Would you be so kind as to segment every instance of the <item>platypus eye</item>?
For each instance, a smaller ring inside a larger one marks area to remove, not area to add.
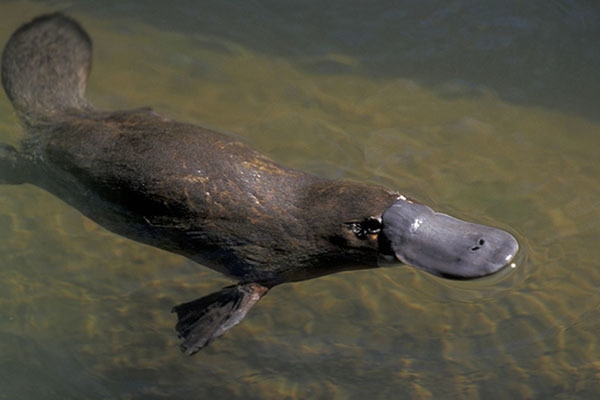
[[[377,218],[371,217],[361,221],[357,221],[346,223],[350,230],[360,239],[364,239],[368,235],[378,234],[381,229],[381,220]]]

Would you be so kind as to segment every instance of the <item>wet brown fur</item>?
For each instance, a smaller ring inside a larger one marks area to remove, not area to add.
[[[162,117],[147,109],[118,112],[102,112],[89,105],[83,96],[91,61],[91,40],[73,20],[55,14],[41,17],[16,31],[4,51],[2,69],[4,87],[28,133],[19,151],[5,145],[0,146],[0,164],[4,169],[0,181],[7,183],[30,182],[54,194],[109,230],[138,241],[183,255],[243,282],[258,282],[269,287],[282,282],[307,279],[342,270],[376,267],[379,250],[377,234],[357,234],[357,227],[366,220],[378,218],[397,198],[398,194],[379,186],[355,182],[324,179],[281,166],[236,139],[211,130]],[[44,26],[31,33],[33,24]],[[53,49],[40,56],[41,48]],[[57,57],[49,62],[43,57]]]

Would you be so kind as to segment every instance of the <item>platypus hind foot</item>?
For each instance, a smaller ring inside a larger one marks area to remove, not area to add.
[[[180,347],[181,351],[189,355],[193,355],[201,349],[209,344],[211,340],[223,334],[242,320],[248,312],[269,289],[257,283],[238,283],[237,285],[226,287],[219,291],[193,301],[175,306],[171,311],[177,313],[178,321],[175,328],[180,338],[184,339]]]
[[[14,147],[6,144],[0,143],[0,184],[21,184],[27,182],[29,178],[29,171],[30,169],[28,164]]]

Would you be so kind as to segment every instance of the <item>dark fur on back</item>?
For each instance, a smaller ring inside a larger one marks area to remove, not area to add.
[[[214,131],[165,118],[145,109],[131,111],[105,112],[94,109],[84,98],[85,86],[91,66],[91,40],[77,22],[61,14],[52,14],[39,17],[15,31],[5,48],[2,60],[2,77],[4,88],[28,131],[20,152],[4,144],[2,162],[15,173],[2,179],[7,183],[31,182],[51,192],[106,228],[127,237],[183,255],[238,279],[272,284],[292,280],[305,279],[345,269],[377,266],[377,242],[356,237],[350,226],[372,217],[377,217],[396,200],[396,194],[378,186],[346,181],[331,181],[281,166],[237,140]],[[26,175],[18,176],[17,171],[28,171]]]
[[[109,230],[134,240],[180,254],[240,281],[238,285],[174,309],[180,320],[177,329],[184,341],[181,348],[190,355],[239,322],[250,308],[272,287],[280,283],[308,279],[343,270],[377,267],[380,246],[378,234],[382,213],[398,199],[398,194],[376,185],[324,179],[279,165],[240,141],[211,130],[163,117],[147,109],[113,112],[96,111],[84,98],[85,86],[91,66],[91,40],[77,22],[61,14],[40,16],[17,30],[6,45],[2,59],[2,83],[28,133],[19,150],[0,142],[0,183],[32,183],[54,194]]]

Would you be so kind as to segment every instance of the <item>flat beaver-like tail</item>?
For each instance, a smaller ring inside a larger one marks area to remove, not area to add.
[[[59,13],[40,16],[19,28],[10,38],[2,54],[2,84],[16,111],[22,121],[29,126],[39,123],[49,122],[75,111],[90,107],[85,101],[84,96],[87,78],[91,68],[92,46],[90,38],[77,22]]]

